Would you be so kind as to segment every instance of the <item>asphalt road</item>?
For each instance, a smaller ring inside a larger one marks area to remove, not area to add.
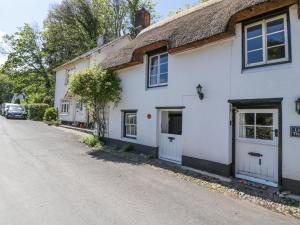
[[[0,225],[221,225],[225,224],[232,225],[269,225],[300,224],[298,220],[275,213],[245,201],[236,200],[219,193],[212,192],[203,187],[191,183],[187,183],[174,176],[146,165],[135,165],[129,162],[119,160],[105,153],[103,157],[95,158],[87,154],[88,148],[78,142],[78,138],[71,133],[36,122],[16,120],[10,120],[0,117]]]

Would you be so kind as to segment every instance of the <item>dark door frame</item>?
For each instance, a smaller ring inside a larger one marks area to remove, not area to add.
[[[278,155],[278,185],[280,189],[282,185],[282,104],[283,98],[266,98],[264,99],[245,99],[231,100],[227,101],[232,105],[232,120],[231,124],[232,128],[232,176],[235,177],[235,170],[236,148],[235,142],[236,130],[236,119],[235,121],[236,114],[236,110],[239,109],[278,109],[278,124],[279,132]]]

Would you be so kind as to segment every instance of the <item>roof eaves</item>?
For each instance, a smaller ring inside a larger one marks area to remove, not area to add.
[[[244,2],[241,0],[240,9],[234,6],[234,5],[230,8],[234,11],[230,18],[226,18],[226,26],[225,26],[217,32],[210,36],[204,37],[206,36],[201,37],[197,40],[185,40],[185,43],[179,44],[173,43],[169,40],[166,41],[170,44],[168,46],[168,50],[170,53],[174,53],[183,51],[203,46],[203,45],[223,39],[229,38],[235,35],[235,24],[242,21],[246,20],[252,17],[266,13],[294,4],[298,3],[299,0],[258,0],[251,1],[245,2],[245,7],[242,7]],[[147,28],[138,35],[136,45],[133,42],[130,46],[128,53],[131,52],[133,53],[142,52],[150,38],[155,37],[155,31],[158,31],[162,35],[160,32],[164,29],[168,30],[168,23],[169,23],[180,18],[185,18],[184,16],[189,15],[200,9],[199,8],[174,19],[160,24],[160,25]],[[131,61],[126,60],[130,57],[126,57],[123,61],[121,57],[117,57],[117,62],[114,58],[116,55],[104,62],[106,68],[111,69],[130,66],[132,61],[135,57],[131,57]],[[211,0],[211,4],[205,6],[213,6],[212,2],[216,4],[225,0]],[[171,38],[173,36],[171,32],[167,33],[166,38]],[[174,32],[174,36],[181,36],[175,33]],[[177,28],[175,26],[174,30],[175,32]],[[156,41],[158,42],[162,40],[161,39]],[[180,35],[186,35],[184,33]],[[152,43],[154,46],[155,42]]]
[[[102,46],[92,49],[87,52],[82,54],[67,62],[53,69],[54,72],[56,72],[80,60],[89,58],[91,54],[92,54],[102,49],[110,46],[123,39],[127,38],[131,40],[131,39],[130,35],[124,35]]]

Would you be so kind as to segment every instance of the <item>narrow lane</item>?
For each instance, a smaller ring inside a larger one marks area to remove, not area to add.
[[[108,154],[96,159],[87,154],[88,148],[80,143],[74,135],[54,127],[49,127],[42,123],[36,122],[16,120],[10,120],[0,117],[0,225],[157,225],[230,225],[273,225],[300,224],[298,220],[278,214],[244,201],[236,200],[218,193],[212,192],[203,187],[193,184],[184,182],[169,174],[144,165],[133,164],[113,157]]]

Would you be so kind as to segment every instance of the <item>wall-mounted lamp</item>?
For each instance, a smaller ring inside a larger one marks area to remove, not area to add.
[[[196,88],[198,96],[199,96],[200,100],[203,100],[204,98],[204,93],[202,91],[203,87],[199,84]]]
[[[300,98],[298,98],[295,103],[296,103],[296,111],[300,116]]]

